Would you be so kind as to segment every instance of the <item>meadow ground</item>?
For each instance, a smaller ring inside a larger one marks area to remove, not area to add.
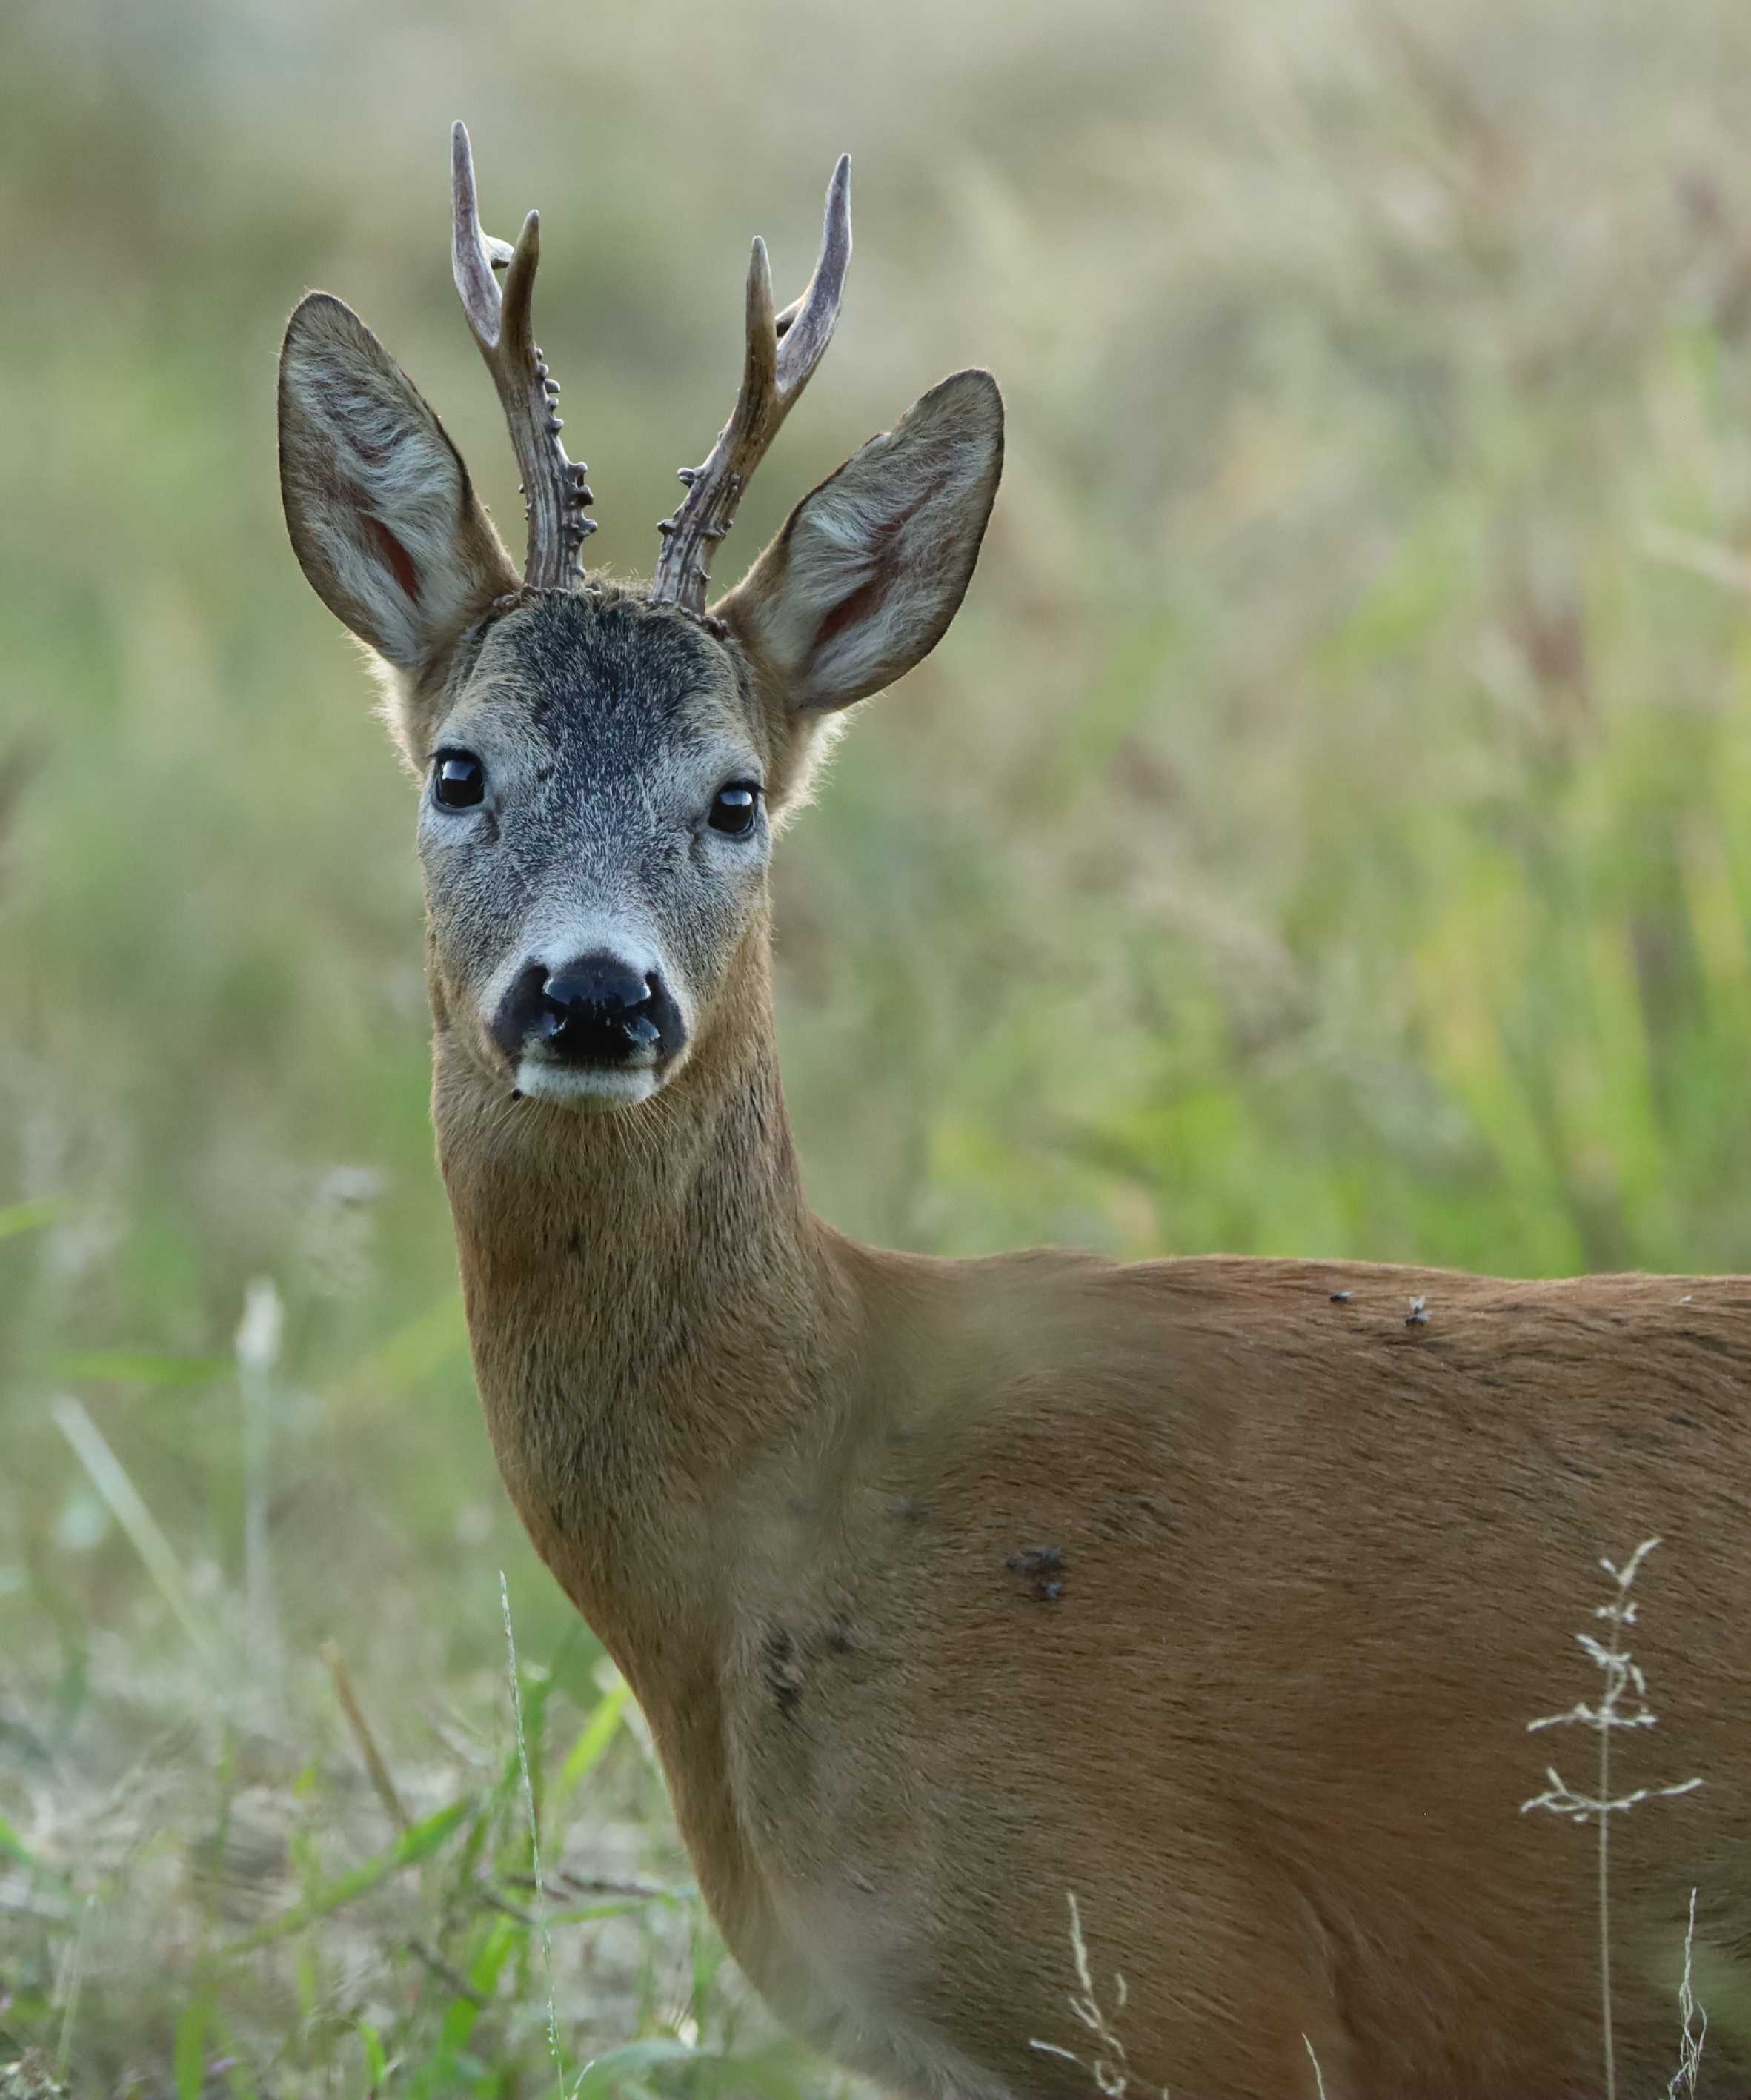
[[[533,2095],[556,2086],[499,1583],[505,1571],[549,1894],[553,1998],[567,2085],[592,2056],[591,2092],[821,2093],[831,2083],[750,2006],[692,1894],[636,1712],[529,1552],[499,1490],[470,1384],[445,1210],[431,1166],[410,801],[348,651],[298,574],[279,524],[271,441],[273,354],[286,311],[319,282],[355,303],[439,405],[501,519],[517,515],[509,449],[448,278],[445,135],[469,118],[492,227],[544,208],[542,327],[604,523],[589,554],[622,572],[647,570],[677,465],[699,457],[731,398],[747,236],[766,232],[784,297],[805,271],[833,156],[853,151],[858,249],[841,336],[743,513],[744,554],[810,483],[947,369],[989,362],[1010,408],[1006,487],[966,612],[937,656],[865,718],[781,856],[778,903],[787,1083],[816,1202],[847,1229],[926,1250],[1076,1241],[1127,1255],[1222,1248],[1448,1262],[1520,1274],[1622,1267],[1751,1269],[1751,14],[1736,0],[1261,1],[681,7],[21,0],[0,71],[0,2058],[5,2093]]]

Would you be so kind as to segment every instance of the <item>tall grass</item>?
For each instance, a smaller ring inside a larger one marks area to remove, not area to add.
[[[601,500],[602,561],[647,569],[658,514],[728,405],[747,236],[766,233],[780,277],[805,269],[832,157],[853,151],[858,247],[841,337],[743,514],[750,550],[798,492],[955,364],[990,361],[1011,409],[1007,486],[967,613],[932,661],[862,721],[778,876],[787,1083],[815,1198],[846,1229],[928,1249],[1074,1239],[1126,1254],[1223,1246],[1452,1261],[1505,1271],[1749,1266],[1751,924],[1751,178],[1742,148],[1751,16],[1730,0],[1572,8],[1553,0],[964,6],[505,8],[22,0],[0,76],[8,297],[1,303],[0,780],[0,2038],[85,2090],[280,2094],[541,2090],[550,2071],[490,1571],[508,1571],[535,1793],[553,1871],[556,2003],[569,2058],[628,2045],[595,2085],[807,2080],[766,2045],[693,1899],[633,1712],[526,1549],[499,1492],[469,1383],[443,1202],[430,1170],[411,813],[355,665],[286,554],[273,493],[271,358],[284,313],[313,281],[352,298],[439,404],[501,518],[516,516],[509,457],[448,280],[443,142],[468,117],[492,223],[545,209],[544,333]],[[253,1278],[284,1308],[272,1373],[242,1392],[232,1340]],[[320,1657],[334,1643],[410,1821],[397,1827]]]

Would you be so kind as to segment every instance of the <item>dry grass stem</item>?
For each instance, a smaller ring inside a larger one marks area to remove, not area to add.
[[[501,1599],[507,1654],[507,1669],[515,1727],[517,1749],[530,1836],[531,1870],[535,1896],[534,1909],[545,1970],[548,2043],[554,2069],[558,2100],[565,2100],[564,2067],[558,2030],[552,1941],[547,1918],[545,1886],[543,1877],[537,1815],[529,1759],[507,1577],[500,1569]]]
[[[1078,1989],[1070,1995],[1069,2002],[1074,2015],[1094,2038],[1095,2054],[1086,2059],[1062,2046],[1034,2039],[1029,2045],[1034,2051],[1074,2062],[1086,2071],[1105,2100],[1127,2100],[1132,2075],[1123,2040],[1098,2000],[1076,1895],[1067,1891],[1070,1943]],[[1114,2012],[1122,2012],[1128,1993],[1123,1975],[1115,1973],[1114,1979]],[[1161,2100],[1170,2100],[1164,2088]]]
[[[1318,2058],[1310,2038],[1303,2033],[1303,2039],[1313,2071],[1317,2100],[1325,2100],[1325,2090]]]
[[[337,1643],[329,1640],[322,1644],[320,1653],[333,1679],[340,1708],[353,1736],[374,1788],[396,1829],[405,1831],[410,1825],[410,1819],[363,1710],[344,1658]]]
[[[1691,1889],[1678,1998],[1682,2023],[1678,2067],[1669,2085],[1669,2100],[1695,2100],[1708,2021],[1706,2012],[1693,1996],[1692,1969],[1697,1890]]]
[[[245,1527],[245,1593],[252,1671],[277,1718],[283,1718],[284,1701],[283,1653],[274,1595],[269,1531],[274,1370],[280,1354],[284,1313],[279,1290],[271,1279],[258,1276],[246,1286],[244,1308],[234,1339],[241,1418]]]
[[[62,2011],[53,2076],[56,2084],[65,2078],[71,2059],[73,2039],[83,1988],[89,1947],[90,1928],[95,1906],[95,1897],[88,1895],[82,1910],[78,1929],[68,1955],[60,1986]]]
[[[1611,1791],[1611,1743],[1615,1731],[1652,1728],[1658,1717],[1647,1701],[1646,1679],[1627,1644],[1627,1635],[1636,1622],[1638,1608],[1630,1594],[1643,1562],[1661,1542],[1656,1537],[1642,1542],[1621,1568],[1603,1557],[1599,1564],[1612,1583],[1612,1595],[1594,1614],[1610,1628],[1605,1641],[1587,1630],[1576,1635],[1576,1640],[1603,1675],[1605,1688],[1597,1701],[1580,1701],[1564,1712],[1529,1722],[1528,1732],[1572,1724],[1594,1732],[1599,1745],[1594,1793],[1590,1796],[1568,1785],[1554,1766],[1546,1767],[1547,1790],[1522,1804],[1522,1812],[1540,1810],[1595,1824],[1599,1959],[1606,2100],[1616,2100],[1616,2087],[1612,1996],[1609,1884],[1611,1818],[1651,1800],[1692,1793],[1703,1784],[1700,1777],[1662,1786],[1645,1786],[1615,1797]]]

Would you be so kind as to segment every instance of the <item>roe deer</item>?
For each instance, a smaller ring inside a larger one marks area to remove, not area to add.
[[[822,255],[803,299],[775,315],[764,247],[754,244],[740,398],[671,521],[648,588],[584,578],[584,470],[567,458],[531,316],[536,215],[512,249],[480,233],[465,133],[452,156],[456,282],[510,421],[527,501],[528,559],[519,580],[434,413],[349,308],[314,293],[289,322],[278,396],[283,501],[309,582],[380,662],[393,735],[419,779],[439,1156],[452,1208],[479,1383],[503,1477],[538,1551],[621,1669],[647,1714],[705,1897],[734,1954],[779,2013],[836,2058],[913,2095],[1081,2094],[1067,1912],[1076,1895],[1092,1971],[1139,2089],[1257,2100],[1440,2095],[1541,2100],[1596,2089],[1601,2045],[1591,1873],[1584,1834],[1519,1810],[1548,1756],[1526,1723],[1572,1697],[1602,1553],[1664,1533],[1638,1639],[1664,1725],[1618,1746],[1623,1785],[1703,1776],[1692,1798],[1618,1821],[1613,1883],[1616,2058],[1625,2090],[1652,2091],[1675,2058],[1677,1975],[1689,1890],[1715,1968],[1751,1945],[1751,1285],[1630,1276],[1530,1284],[1400,1268],[1211,1256],[1122,1266],[1074,1251],[930,1260],[856,1244],[810,1212],[780,1096],[772,1009],[767,857],[847,708],[898,678],[940,639],[968,586],[999,477],[1002,406],[985,372],[946,378],[801,502],[742,582],[706,611],[707,567],[746,483],[831,334],[850,252],[847,163],[833,175]],[[1751,2026],[1721,2018],[1709,2043],[1751,2063]]]

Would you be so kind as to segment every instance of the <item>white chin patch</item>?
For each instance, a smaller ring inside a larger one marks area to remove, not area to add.
[[[566,1066],[525,1056],[517,1068],[516,1083],[518,1091],[527,1097],[545,1100],[589,1111],[611,1110],[639,1103],[655,1093],[662,1083],[657,1072],[648,1067],[623,1069]]]

